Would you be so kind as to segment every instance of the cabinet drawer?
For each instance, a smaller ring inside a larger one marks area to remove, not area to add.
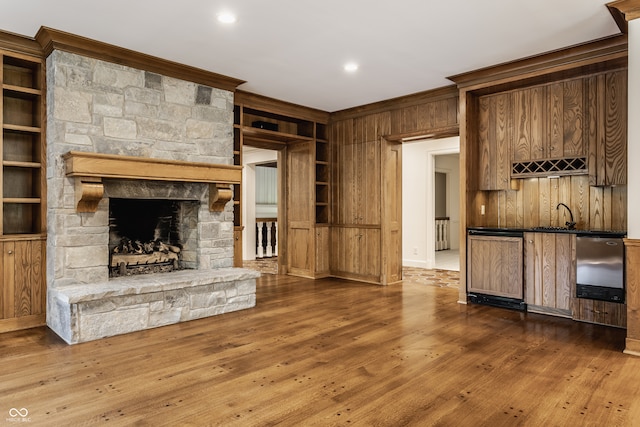
[[[622,304],[596,300],[578,298],[574,298],[574,303],[573,318],[576,320],[586,322],[626,328],[626,304]]]

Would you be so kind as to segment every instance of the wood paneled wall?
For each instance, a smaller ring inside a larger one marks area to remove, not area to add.
[[[458,134],[458,91],[454,86],[334,113],[331,117],[331,141],[333,152],[332,206],[333,210],[332,220],[330,268],[334,276],[385,284],[401,281],[402,257],[402,170],[401,141],[405,138],[436,138]]]
[[[532,178],[518,180],[519,190],[470,192],[467,215],[469,226],[490,226],[526,228],[540,226],[562,226],[571,219],[565,208],[556,209],[558,203],[566,203],[571,209],[578,228],[616,230],[627,230],[627,186],[594,187],[589,185],[589,175],[580,175],[555,178]],[[485,215],[481,215],[481,205],[485,205]]]
[[[331,114],[331,121],[335,123],[348,119],[360,118],[366,123],[371,121],[375,116],[380,114],[388,116],[390,120],[389,128],[379,134],[390,140],[398,140],[403,137],[419,137],[423,136],[431,138],[446,137],[458,134],[459,121],[458,98],[458,90],[454,85],[442,88],[401,97],[337,112]]]

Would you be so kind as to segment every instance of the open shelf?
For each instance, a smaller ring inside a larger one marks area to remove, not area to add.
[[[29,60],[22,57],[15,57],[5,52],[0,52],[2,69],[0,85],[2,89],[2,130],[0,142],[2,157],[0,201],[2,205],[2,227],[0,235],[35,234],[44,232],[44,190],[46,182],[44,173],[43,138],[42,126],[43,120],[42,100],[43,92],[43,65],[40,59]]]
[[[327,124],[317,123],[315,130],[316,141],[315,142],[315,202],[316,224],[329,224],[330,199],[330,180],[329,145],[327,139]]]

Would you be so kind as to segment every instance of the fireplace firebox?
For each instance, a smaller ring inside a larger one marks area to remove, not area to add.
[[[192,215],[197,214],[197,202],[169,200],[112,198],[109,202],[109,276],[113,277],[166,272],[184,269],[183,251],[189,251],[188,240],[183,237],[190,234],[189,226],[198,221],[191,221]]]

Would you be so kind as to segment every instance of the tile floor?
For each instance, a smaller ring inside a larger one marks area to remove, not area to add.
[[[448,270],[452,270],[459,271],[460,267],[459,250],[455,249],[456,250],[451,250],[435,251],[435,266],[437,269]]]
[[[403,267],[403,280],[432,286],[458,288],[459,284],[459,273],[456,269],[444,267],[456,267],[455,262],[450,259],[446,262],[441,263],[442,268],[430,269],[425,269],[413,267]],[[277,257],[265,258],[253,261],[244,261],[244,267],[254,269],[266,274],[277,274]],[[444,252],[455,252],[455,258],[452,253],[445,256],[457,260],[457,251],[441,251]]]

